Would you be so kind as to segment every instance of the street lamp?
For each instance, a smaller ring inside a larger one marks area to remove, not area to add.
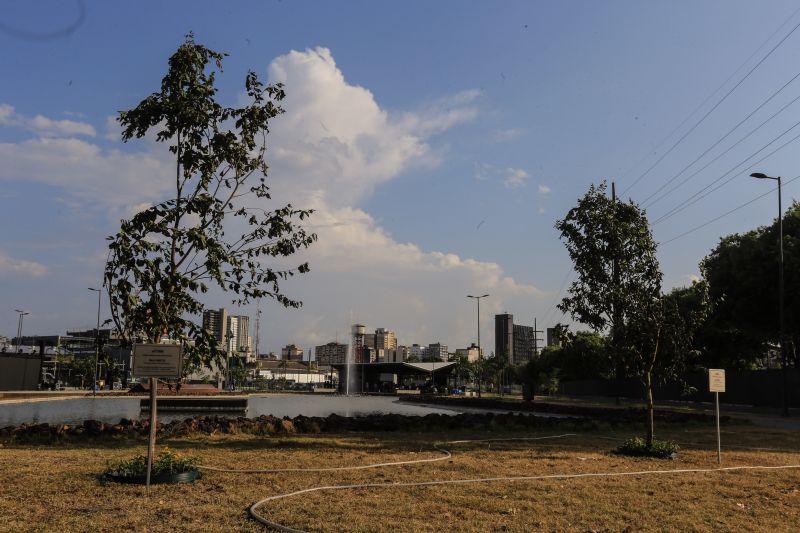
[[[479,354],[479,366],[478,389],[478,397],[481,398],[482,379],[483,375],[482,362],[482,354],[480,338],[480,301],[481,299],[489,296],[489,294],[485,294],[480,296],[467,295],[468,298],[476,299],[477,303],[477,338]]]
[[[97,313],[97,324],[95,334],[95,353],[94,376],[94,380],[92,387],[93,396],[96,396],[96,391],[98,379],[99,347],[99,338],[100,316],[100,310],[102,289],[88,288],[89,291],[97,292],[98,296]]]
[[[31,313],[24,311],[18,309],[14,309],[19,315],[17,335],[17,352],[19,353],[21,349],[22,343],[22,335],[23,317]]]
[[[778,210],[779,232],[779,340],[780,344],[783,384],[783,416],[789,416],[788,374],[784,334],[784,268],[782,208],[781,177],[774,177],[768,176],[762,173],[753,173],[749,176],[759,179],[768,179],[778,181]]]

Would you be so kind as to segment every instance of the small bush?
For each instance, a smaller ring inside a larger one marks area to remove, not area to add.
[[[615,450],[616,454],[631,456],[639,456],[665,458],[675,458],[679,450],[679,445],[673,441],[653,439],[652,447],[647,447],[645,439],[638,437],[631,437]]]
[[[173,451],[165,447],[154,459],[151,472],[154,477],[163,474],[176,474],[196,470],[197,460],[192,457],[188,457]],[[105,474],[126,477],[137,477],[146,475],[147,461],[147,455],[139,455],[129,460],[114,462],[109,462]]]

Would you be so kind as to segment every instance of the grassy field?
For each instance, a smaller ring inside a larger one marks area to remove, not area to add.
[[[143,487],[100,483],[97,478],[109,459],[122,459],[144,451],[143,442],[108,441],[95,445],[8,445],[0,450],[0,531],[264,531],[264,527],[249,517],[247,507],[265,497],[318,486],[377,483],[382,487],[316,491],[271,502],[258,511],[266,518],[301,530],[324,531],[796,531],[800,522],[800,469],[749,470],[520,481],[501,481],[405,488],[394,484],[420,481],[594,473],[717,468],[714,428],[692,425],[685,428],[661,428],[658,437],[676,439],[683,447],[677,460],[662,460],[620,457],[608,452],[636,430],[603,430],[552,440],[475,442],[445,445],[454,455],[445,461],[367,470],[313,473],[239,474],[208,472],[195,484],[153,486],[147,495]],[[159,443],[198,457],[205,465],[235,468],[296,468],[349,466],[441,456],[431,447],[435,441],[556,435],[564,432],[515,433],[462,431],[450,434],[404,433],[324,435],[257,438],[237,436],[178,439]],[[723,467],[800,465],[800,435],[793,431],[729,424],[723,431]]]

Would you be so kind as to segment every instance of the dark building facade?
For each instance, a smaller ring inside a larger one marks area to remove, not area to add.
[[[536,354],[535,347],[535,334],[534,327],[515,324],[514,323],[512,314],[504,313],[495,316],[495,354],[507,356],[509,363],[514,365],[526,363],[532,359]]]

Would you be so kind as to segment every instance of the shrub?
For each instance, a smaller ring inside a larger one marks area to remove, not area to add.
[[[675,458],[679,450],[679,445],[673,441],[654,439],[651,447],[648,447],[644,439],[640,437],[631,437],[614,451],[618,454],[632,456],[640,456],[664,458]]]
[[[173,451],[165,447],[153,460],[151,475],[155,476],[163,474],[174,474],[196,470],[197,460],[193,457],[188,457]],[[105,474],[109,475],[127,477],[137,477],[146,475],[147,461],[147,455],[139,455],[129,460],[114,462],[109,462]]]

